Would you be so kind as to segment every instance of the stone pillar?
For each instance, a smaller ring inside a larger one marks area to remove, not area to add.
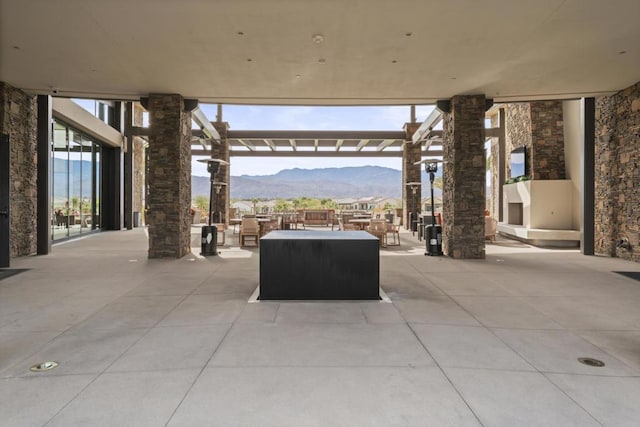
[[[597,98],[595,104],[595,207],[594,218],[595,253],[618,257],[640,263],[640,184],[640,132],[640,82],[639,82],[611,96]],[[631,247],[623,247],[618,244],[626,239]]]
[[[149,96],[150,129],[149,146],[149,195],[148,206],[149,258],[175,257],[179,258],[190,252],[191,231],[190,199],[191,199],[191,113],[185,111],[183,98],[179,95],[154,94]]]
[[[16,257],[35,253],[37,249],[37,109],[36,96],[30,95],[3,82],[0,82],[0,133],[9,135],[10,156],[10,257]]]
[[[470,258],[481,259],[485,257],[484,219],[486,170],[484,145],[485,137],[484,125],[485,105],[485,95],[474,95],[472,96],[454,96],[451,101],[451,112],[444,114],[443,131],[443,159],[448,162],[444,164],[443,213],[444,228],[443,233],[443,252],[453,258]]]
[[[614,132],[616,127],[615,103],[613,95],[596,99],[596,141],[595,164],[595,252],[601,254],[605,254],[609,256],[615,256],[615,238],[617,234],[615,218],[618,204],[616,180],[619,174],[617,159],[617,146]]]
[[[216,181],[228,184],[222,188],[218,194],[214,194],[214,201],[219,212],[222,212],[221,222],[229,225],[230,199],[230,165],[221,165],[216,176]],[[222,160],[229,162],[230,158],[229,144],[227,138],[229,126],[228,122],[213,122],[212,124],[218,132],[220,136],[220,145],[212,141],[212,158]]]
[[[405,133],[405,141],[403,145],[402,178],[402,194],[403,222],[406,229],[411,229],[410,213],[421,214],[421,209],[422,189],[420,184],[414,196],[410,187],[405,184],[411,182],[421,182],[421,165],[414,164],[421,161],[421,143],[413,144],[412,139],[413,134],[419,129],[420,123],[405,123],[403,130]]]

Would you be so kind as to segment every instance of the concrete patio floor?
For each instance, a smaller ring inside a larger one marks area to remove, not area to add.
[[[487,244],[487,260],[454,260],[444,257],[424,257],[424,246],[408,233],[401,234],[402,246],[381,250],[381,286],[392,302],[248,302],[258,282],[258,250],[226,246],[219,257],[148,260],[144,228],[126,232],[107,232],[55,246],[52,255],[14,259],[11,267],[31,270],[0,281],[0,426],[126,426],[177,426],[234,425],[279,426],[432,425],[539,426],[640,425],[640,283],[612,271],[640,271],[638,264],[608,258],[583,256],[576,250],[547,250],[508,240]],[[56,369],[42,373],[30,372],[29,366],[51,360],[60,363]],[[604,367],[588,367],[577,362],[578,357],[592,357],[606,362]],[[193,253],[199,252],[199,229],[193,229]]]

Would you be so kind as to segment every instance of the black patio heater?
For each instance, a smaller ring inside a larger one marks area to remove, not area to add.
[[[205,163],[207,164],[207,170],[210,174],[210,189],[209,208],[208,221],[207,225],[202,227],[201,238],[201,251],[200,255],[205,256],[214,256],[218,255],[217,248],[217,227],[213,225],[214,215],[216,216],[216,221],[220,221],[220,216],[217,210],[217,197],[222,187],[226,185],[226,183],[214,181],[221,164],[222,165],[228,165],[229,163],[223,160],[210,158],[212,159],[206,159],[198,160],[198,162]],[[214,203],[214,190],[215,191],[216,198]]]
[[[425,161],[425,171],[429,174],[431,189],[431,225],[426,226],[425,231],[426,251],[425,255],[432,256],[443,256],[442,247],[442,227],[436,223],[435,217],[434,196],[434,180],[438,167],[438,163],[435,161]]]

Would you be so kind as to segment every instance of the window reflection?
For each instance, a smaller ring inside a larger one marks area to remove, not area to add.
[[[53,123],[52,160],[52,240],[58,240],[79,235],[99,228],[98,200],[100,145],[89,137],[58,121]]]

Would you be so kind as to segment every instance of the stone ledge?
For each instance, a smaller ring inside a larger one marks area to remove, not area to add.
[[[523,226],[503,223],[499,223],[497,227],[497,231],[505,236],[514,238],[536,246],[569,247],[578,247],[580,240],[580,231],[575,230],[557,229],[541,229],[527,228]]]

